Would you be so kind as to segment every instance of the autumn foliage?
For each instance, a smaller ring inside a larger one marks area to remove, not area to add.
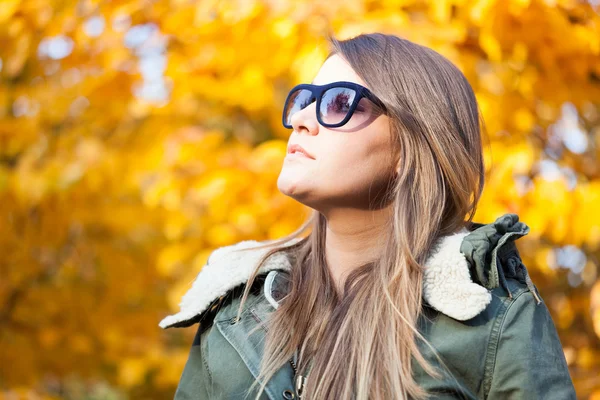
[[[178,302],[214,248],[241,240],[277,238],[297,228],[307,213],[300,205],[279,193],[275,184],[284,156],[289,132],[281,126],[281,107],[289,89],[298,82],[311,82],[327,52],[323,36],[331,28],[340,39],[371,31],[392,33],[436,49],[460,67],[475,89],[487,126],[486,159],[489,171],[476,222],[491,222],[504,212],[516,212],[532,231],[518,243],[520,252],[556,323],[579,397],[600,399],[600,160],[600,7],[596,1],[554,0],[307,1],[203,0],[112,1],[2,0],[0,4],[0,366],[0,399],[172,399],[195,330],[160,330],[157,322],[178,307]]]

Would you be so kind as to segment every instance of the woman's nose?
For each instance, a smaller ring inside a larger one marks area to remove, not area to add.
[[[295,131],[299,132],[304,129],[305,130],[312,134],[316,134],[319,128],[319,124],[316,117],[316,102],[314,102],[309,105],[301,110],[293,114],[290,119],[290,122],[294,130]]]

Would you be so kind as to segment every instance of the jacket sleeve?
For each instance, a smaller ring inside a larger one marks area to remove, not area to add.
[[[491,376],[491,383],[487,399],[491,400],[522,399],[567,400],[576,398],[574,386],[570,376],[563,349],[554,323],[545,302],[537,303],[531,291],[526,290],[516,296],[508,306],[503,321],[500,326],[494,366]]]
[[[202,333],[210,331],[198,323],[198,328],[176,391],[174,396],[174,400],[201,400],[210,399],[207,389],[210,381],[210,375],[203,357],[203,347],[205,344],[202,339],[206,336]]]

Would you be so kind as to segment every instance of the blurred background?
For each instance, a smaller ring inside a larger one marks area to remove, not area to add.
[[[214,248],[243,240],[275,239],[296,229],[308,214],[301,206],[278,192],[276,184],[290,132],[281,126],[282,105],[292,85],[311,81],[326,56],[325,34],[330,28],[339,40],[374,30],[395,34],[435,49],[456,64],[466,75],[475,91],[487,125],[486,154],[488,177],[475,221],[489,223],[505,212],[516,212],[532,231],[518,242],[520,253],[557,326],[579,398],[600,400],[600,100],[600,1],[565,0],[471,0],[391,1],[147,0],[97,1],[55,0],[0,0],[0,399],[172,399],[196,329],[160,329],[157,322],[178,309],[178,302]]]

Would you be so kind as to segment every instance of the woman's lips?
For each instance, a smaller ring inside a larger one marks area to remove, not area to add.
[[[313,159],[311,158],[302,152],[295,152],[293,153],[287,153],[286,158],[290,159],[299,158]]]
[[[293,144],[288,147],[288,155],[293,155],[295,154],[302,155],[308,158],[313,159],[314,159],[314,157],[304,149],[304,148],[297,144]]]

